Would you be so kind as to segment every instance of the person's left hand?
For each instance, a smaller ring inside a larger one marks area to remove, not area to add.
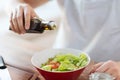
[[[93,68],[92,72],[100,72],[107,73],[116,78],[114,79],[116,80],[120,80],[120,63],[118,62],[113,61],[109,60],[110,61],[102,62],[98,63],[93,66]]]

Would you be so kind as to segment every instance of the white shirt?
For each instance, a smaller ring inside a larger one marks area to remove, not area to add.
[[[61,20],[63,24],[60,27],[56,41],[54,47],[61,48],[73,48],[82,50],[88,53],[93,60],[97,61],[116,60],[120,60],[120,5],[120,0],[58,0],[58,1],[62,7],[63,13],[63,19]]]

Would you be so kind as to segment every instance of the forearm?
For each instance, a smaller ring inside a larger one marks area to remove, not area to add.
[[[9,1],[8,2],[6,6],[5,4],[5,10],[7,13],[11,13],[11,11],[15,9],[19,4],[24,3],[22,4],[26,3],[30,5],[31,7],[35,8],[43,4],[49,0],[11,0]],[[14,5],[13,6],[13,4],[14,4]]]
[[[19,0],[19,2],[23,3],[27,3],[28,4],[34,8],[35,8],[47,2],[49,0]]]

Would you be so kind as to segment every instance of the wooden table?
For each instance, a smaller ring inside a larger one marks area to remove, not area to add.
[[[32,73],[19,69],[14,67],[8,66],[8,68],[10,75],[12,79],[13,80],[31,80],[31,79],[33,75]],[[91,62],[89,66],[85,69],[81,75],[78,80],[88,80],[89,73],[91,70],[92,66],[94,63],[95,62]]]

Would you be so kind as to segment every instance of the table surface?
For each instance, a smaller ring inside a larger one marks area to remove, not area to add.
[[[12,79],[13,80],[31,80],[31,79],[33,75],[32,73],[19,69],[11,66],[8,66],[8,68],[10,75]],[[87,68],[86,68],[78,79],[79,80],[88,80],[89,74],[90,71],[92,66],[94,63],[95,62],[91,62]]]
[[[31,78],[33,74],[29,72],[23,70],[10,66],[8,66],[8,68],[10,75],[12,79],[13,80],[30,80],[30,78]]]

